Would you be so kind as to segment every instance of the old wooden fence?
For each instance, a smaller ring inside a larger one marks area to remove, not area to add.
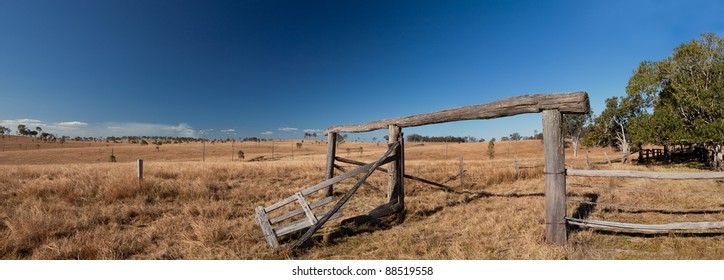
[[[620,230],[640,232],[664,232],[685,230],[724,229],[724,221],[712,222],[682,222],[662,224],[639,224],[585,219],[573,217],[566,217],[568,223],[584,227],[599,228],[611,230]],[[674,180],[701,180],[724,179],[724,172],[696,172],[692,173],[674,172],[653,172],[618,170],[573,170],[569,169],[566,176],[593,177],[622,178],[640,178]],[[720,213],[724,212],[724,208],[696,209],[647,208],[631,205],[623,205],[611,203],[604,203],[589,201],[568,200],[569,203],[582,204],[594,206],[599,205],[608,207],[633,209],[643,211],[651,211],[663,213]],[[647,192],[647,190],[632,188],[624,188],[608,186],[595,186],[595,187],[612,189],[616,190],[637,191]]]
[[[325,171],[326,181],[318,184],[269,207],[258,206],[256,218],[264,232],[270,247],[277,247],[276,239],[285,227],[274,228],[272,222],[280,219],[269,219],[268,213],[288,203],[299,201],[302,208],[281,216],[290,217],[305,213],[307,217],[298,222],[299,227],[310,227],[307,231],[292,247],[300,247],[337,212],[374,171],[384,164],[389,164],[386,170],[388,177],[386,196],[388,202],[363,215],[374,220],[404,212],[404,191],[403,178],[419,178],[405,174],[403,133],[401,128],[457,121],[469,120],[490,119],[529,113],[542,113],[545,163],[544,169],[546,210],[545,214],[546,240],[556,244],[566,244],[566,186],[565,159],[562,132],[562,114],[584,114],[590,111],[588,95],[584,92],[570,92],[572,93],[538,94],[513,97],[489,103],[455,108],[405,117],[379,120],[364,124],[334,126],[324,131],[328,138],[327,158]],[[350,133],[367,132],[382,129],[388,129],[388,150],[378,161],[364,165],[356,169],[335,175],[336,161],[352,163],[351,160],[337,157],[336,137],[338,133]],[[326,197],[333,197],[333,183],[365,173],[351,189],[330,210],[316,215],[310,207],[304,207],[303,197],[305,193],[326,189]]]

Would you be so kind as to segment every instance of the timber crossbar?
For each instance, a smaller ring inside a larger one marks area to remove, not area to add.
[[[635,231],[656,233],[661,232],[665,232],[681,230],[694,230],[717,229],[724,228],[724,222],[685,222],[662,224],[638,224],[593,220],[581,219],[566,217],[568,223],[584,227],[608,229],[614,229]]]
[[[326,129],[324,134],[344,132],[366,132],[386,128],[390,125],[395,125],[399,127],[410,127],[456,121],[497,118],[528,113],[537,113],[547,110],[557,110],[561,113],[570,114],[584,114],[590,111],[589,99],[586,92],[571,92],[567,93],[541,94],[526,95],[507,98],[489,103],[448,109],[439,111],[404,117],[379,120],[364,124],[334,126]]]
[[[329,220],[338,218],[342,214],[338,211],[341,206],[339,202],[331,209],[317,214],[313,210],[324,206],[333,201],[333,196],[327,196],[313,203],[308,203],[305,197],[311,194],[324,189],[331,185],[360,174],[365,174],[367,175],[359,179],[358,185],[363,184],[368,176],[381,165],[391,162],[397,159],[398,155],[390,155],[390,151],[397,149],[397,144],[390,146],[389,150],[378,161],[364,165],[336,176],[292,195],[268,207],[258,206],[255,210],[255,221],[261,227],[266,240],[270,248],[275,248],[279,246],[278,239],[280,237],[313,226],[322,224]],[[289,212],[270,218],[269,213],[279,209],[293,202],[298,202],[300,207]],[[304,218],[287,223],[283,222],[304,214]]]
[[[724,172],[655,172],[639,171],[617,170],[580,170],[569,169],[565,172],[569,176],[596,177],[609,177],[632,178],[666,179],[677,180],[689,180],[724,179]]]

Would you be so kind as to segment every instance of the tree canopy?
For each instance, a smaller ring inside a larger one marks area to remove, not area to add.
[[[634,72],[626,88],[626,96],[607,98],[605,110],[595,118],[584,139],[585,145],[614,146],[627,152],[629,143],[644,144],[701,143],[724,141],[724,39],[710,33],[702,35],[700,39],[683,44],[676,48],[671,56],[660,61],[642,61]]]
[[[672,143],[705,143],[710,141],[719,142],[724,141],[724,39],[708,32],[698,40],[693,40],[674,49],[673,55],[661,61],[643,61],[630,79],[626,90],[628,99],[641,110],[641,114],[632,120],[630,125],[632,142],[661,144]]]

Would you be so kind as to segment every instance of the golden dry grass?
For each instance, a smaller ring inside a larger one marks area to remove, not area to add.
[[[496,159],[490,161],[485,155],[487,143],[450,144],[438,143],[406,143],[406,173],[447,184],[459,191],[452,193],[411,180],[405,181],[407,214],[404,223],[389,228],[357,232],[332,238],[294,255],[285,250],[269,251],[253,218],[254,206],[271,204],[323,180],[325,142],[305,141],[301,149],[296,149],[294,141],[274,142],[274,160],[250,162],[232,160],[231,143],[206,144],[206,162],[201,162],[201,143],[162,145],[158,151],[154,146],[96,143],[85,148],[81,142],[69,147],[42,147],[35,149],[0,152],[0,258],[5,259],[429,259],[724,259],[724,235],[720,232],[700,234],[628,235],[588,230],[572,231],[566,248],[544,243],[544,187],[541,168],[529,168],[516,180],[513,167],[513,156],[517,154],[522,165],[542,164],[543,150],[539,140],[496,144]],[[571,178],[569,182],[593,185],[615,185],[642,189],[674,192],[666,194],[612,191],[607,189],[569,187],[570,199],[583,199],[596,195],[598,202],[661,208],[723,208],[722,181],[598,180]],[[724,220],[723,214],[673,214],[620,212],[598,207],[589,214],[589,218],[629,222],[653,223]],[[384,201],[384,194],[363,186],[343,209],[345,218],[365,213]],[[382,153],[385,145],[352,142],[340,145],[338,155],[369,162]],[[263,156],[271,158],[271,143],[237,143],[234,148],[244,150],[247,159]],[[577,159],[567,154],[569,167],[585,168],[585,151],[581,150]],[[145,179],[139,187],[134,160],[145,159]],[[591,161],[604,161],[604,151],[613,159],[616,154],[612,150],[591,149]],[[376,172],[368,181],[384,190],[386,175]],[[461,186],[457,176],[460,156],[465,158],[465,186]],[[615,165],[595,168],[616,168],[666,170],[671,168]],[[335,186],[337,198],[355,183],[349,180]],[[332,220],[319,235],[339,229],[339,220]],[[105,163],[112,147],[119,163]],[[362,146],[364,154],[346,153],[346,148]],[[676,192],[704,192],[710,195],[689,195]],[[571,216],[578,205],[568,205]],[[679,171],[691,170],[680,166]]]

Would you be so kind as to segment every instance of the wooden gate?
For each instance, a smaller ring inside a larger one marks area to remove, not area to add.
[[[542,113],[543,124],[545,165],[544,169],[546,190],[545,194],[546,208],[545,221],[547,241],[562,245],[566,243],[566,204],[565,197],[566,191],[565,158],[563,147],[562,128],[561,124],[562,114],[583,114],[591,112],[587,92],[570,92],[572,93],[538,94],[513,97],[489,103],[455,108],[405,117],[379,120],[364,124],[335,126],[329,128],[324,132],[328,137],[327,159],[325,173],[327,180],[302,192],[302,196],[294,195],[277,204],[264,208],[257,208],[257,214],[270,246],[275,247],[276,236],[284,227],[273,228],[271,221],[263,216],[277,208],[276,205],[282,203],[286,204],[296,201],[302,201],[305,191],[327,188],[327,196],[332,197],[332,184],[366,171],[366,175],[329,211],[325,212],[317,221],[313,222],[316,215],[312,211],[298,210],[293,211],[297,215],[307,212],[307,219],[294,227],[311,226],[306,234],[296,243],[295,247],[301,246],[314,232],[333,216],[336,212],[376,168],[381,164],[394,161],[387,169],[388,175],[387,203],[374,210],[375,214],[404,213],[404,195],[403,178],[406,177],[404,169],[404,153],[402,137],[402,128],[465,120],[489,119],[528,113]],[[389,129],[388,137],[389,149],[378,161],[339,175],[334,175],[335,161],[345,162],[336,156],[336,139],[339,132],[367,132],[380,129]]]

